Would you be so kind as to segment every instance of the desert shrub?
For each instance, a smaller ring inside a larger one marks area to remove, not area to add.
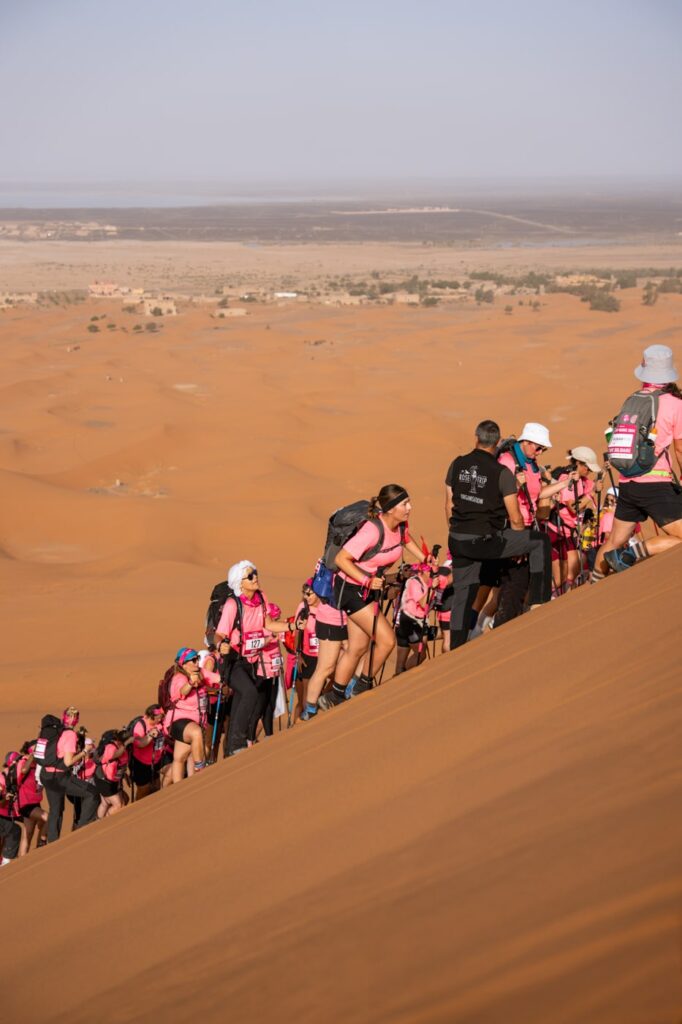
[[[494,293],[492,289],[485,289],[482,287],[478,287],[474,293],[475,300],[478,304],[485,303],[494,303]]]
[[[423,295],[420,300],[420,304],[425,307],[433,307],[438,305],[440,301],[439,297],[433,296]]]
[[[513,310],[513,306],[511,305],[506,305],[504,308],[504,312],[509,315],[512,314]]]
[[[658,296],[658,290],[652,281],[648,281],[643,289],[642,298],[642,305],[651,306],[656,303]]]
[[[620,301],[607,289],[595,289],[589,298],[589,308],[592,310],[607,312],[616,312],[620,310]]]
[[[88,332],[94,333],[99,332],[99,328],[96,324],[90,323],[87,328]]]

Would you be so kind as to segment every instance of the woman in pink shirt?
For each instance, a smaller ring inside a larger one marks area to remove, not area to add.
[[[189,776],[205,768],[204,730],[206,726],[208,710],[208,692],[199,667],[199,654],[195,649],[184,647],[178,650],[174,664],[175,671],[170,682],[169,693],[170,704],[164,718],[164,729],[174,742],[171,778],[174,784],[183,781],[186,771]]]
[[[268,634],[278,634],[293,630],[293,623],[274,621],[267,611],[267,597],[261,592],[257,570],[251,561],[242,560],[231,567],[228,573],[228,583],[234,596],[228,597],[224,605],[215,635],[217,650],[226,663],[225,679],[233,691],[231,699],[230,722],[228,731],[227,756],[233,756],[248,746],[254,716],[262,702],[268,676],[263,651],[271,638]]]
[[[284,663],[279,637],[281,635],[266,629],[266,643],[262,650],[262,659],[263,679],[258,681],[259,700],[252,716],[249,732],[249,740],[254,743],[259,735],[259,726],[266,737],[273,735],[274,725],[274,715]],[[265,611],[269,619],[280,624],[282,613],[280,607],[272,602],[267,602]]]
[[[451,559],[447,559],[438,571],[438,588],[439,592],[436,597],[437,617],[441,629],[443,646],[443,653],[450,651],[450,625],[452,602],[454,595],[452,566]]]
[[[421,561],[424,552],[409,538],[407,527],[412,506],[407,492],[402,486],[392,484],[384,486],[370,504],[368,519],[346,543],[336,556],[337,574],[334,581],[334,596],[337,607],[348,614],[348,648],[337,664],[334,687],[320,699],[319,705],[325,709],[341,703],[346,699],[346,688],[374,639],[371,669],[368,664],[355,683],[354,694],[363,692],[372,687],[372,678],[379,670],[395,647],[396,641],[393,630],[380,608],[384,571],[401,559],[405,550],[413,559]],[[377,552],[368,556],[380,540],[381,546]]]
[[[307,682],[304,707],[298,718],[302,721],[308,721],[316,715],[318,700],[329,680],[333,678],[340,657],[347,644],[348,634],[346,613],[336,608],[325,600],[318,598],[318,603],[314,605],[315,615],[315,639],[317,643],[317,654],[314,670]],[[312,580],[308,580],[306,586],[312,595]]]
[[[402,592],[395,630],[398,648],[395,673],[397,675],[419,664],[426,656],[426,649],[422,643],[430,601],[433,597],[431,566],[425,563],[411,565],[412,574],[406,581]]]
[[[104,733],[97,748],[95,758],[97,765],[94,777],[95,788],[101,799],[97,814],[98,819],[113,815],[122,810],[129,800],[122,788],[122,782],[127,770],[129,761],[127,750],[127,743],[132,743],[132,737],[126,742],[119,730],[110,730]]]
[[[596,486],[590,477],[590,473],[599,473],[601,468],[596,460],[596,455],[592,449],[586,446],[577,446],[569,451],[570,466],[558,476],[557,480],[543,488],[540,495],[540,508],[552,501],[552,510],[545,522],[545,530],[549,535],[552,546],[552,569],[555,592],[561,594],[573,587],[581,571],[581,553],[578,541],[578,535],[582,520],[581,514],[590,509],[595,513],[596,507],[594,496]]]
[[[672,548],[682,541],[682,488],[672,460],[682,466],[682,393],[676,383],[679,378],[670,347],[653,344],[644,351],[641,364],[635,368],[634,375],[644,385],[639,393],[653,396],[657,402],[657,413],[650,435],[656,460],[651,470],[640,476],[620,479],[614,521],[610,536],[597,555],[592,576],[593,582],[602,579],[608,571],[623,571],[639,560]],[[641,539],[630,544],[636,526],[650,518],[662,533],[646,541]]]
[[[294,617],[296,632],[296,645],[300,650],[291,655],[294,664],[298,663],[295,685],[297,698],[293,717],[296,722],[305,707],[308,684],[318,666],[319,642],[317,635],[317,615],[324,604],[312,588],[312,579],[308,578],[302,586],[302,600],[297,607]]]
[[[19,761],[17,761],[18,803],[23,822],[23,833],[19,852],[19,856],[25,856],[29,851],[34,833],[37,829],[37,847],[44,845],[46,841],[42,836],[47,823],[47,811],[42,808],[42,800],[43,788],[36,779],[36,766],[33,759],[33,755],[35,748],[35,740],[25,742],[21,749]]]
[[[136,788],[135,800],[140,800],[150,794],[158,781],[163,786],[165,778],[169,776],[171,762],[165,758],[165,734],[163,725],[164,713],[163,708],[157,704],[149,705],[133,727],[132,736],[133,741],[130,751],[130,766],[132,780]]]

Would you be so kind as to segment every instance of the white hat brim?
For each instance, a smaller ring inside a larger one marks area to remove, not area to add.
[[[679,378],[679,374],[675,368],[669,371],[657,370],[640,365],[635,368],[634,373],[635,377],[643,383],[658,384],[663,385],[676,382]]]

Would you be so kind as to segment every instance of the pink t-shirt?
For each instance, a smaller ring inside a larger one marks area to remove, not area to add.
[[[29,758],[25,755],[17,763],[17,778],[21,779],[19,786],[19,806],[22,807],[33,804],[40,804],[42,799],[43,787],[38,784],[36,780],[36,765],[32,762],[27,771],[25,767]]]
[[[85,781],[89,781],[95,774],[97,766],[93,756],[91,756],[86,758],[79,764],[77,776]]]
[[[355,535],[348,540],[343,548],[354,560],[359,569],[369,575],[375,575],[379,568],[391,566],[399,559],[403,545],[403,537],[400,529],[390,530],[384,525],[384,537],[382,546],[379,552],[365,561],[360,560],[366,551],[375,546],[379,537],[379,529],[373,521],[367,521],[360,528]],[[338,575],[349,582],[356,584],[348,575],[340,571]]]
[[[101,757],[101,764],[104,776],[109,782],[119,781],[123,778],[128,764],[128,755],[127,751],[123,751],[117,758],[113,757],[114,753],[118,748],[118,743],[109,743],[105,747]]]
[[[317,657],[319,652],[319,642],[316,635],[316,626],[318,609],[322,607],[323,602],[319,601],[314,607],[308,606],[308,613],[303,631],[302,642],[302,652],[307,657]],[[295,622],[306,609],[306,602],[301,601],[296,610],[294,618]]]
[[[270,635],[265,627],[265,608],[267,604],[267,597],[259,591],[254,598],[247,598],[243,595],[239,598],[241,609],[242,637],[235,626],[237,615],[235,599],[230,597],[225,603],[216,632],[226,637],[231,647],[250,663],[258,665],[257,673],[263,675],[261,655]]]
[[[174,706],[167,711],[164,720],[165,729],[170,730],[172,722],[185,719],[205,726],[208,705],[208,695],[203,682],[199,687],[191,689],[188,694],[182,696],[181,691],[188,679],[183,673],[178,672],[172,678],[170,688],[170,698]]]
[[[540,472],[533,469],[528,463],[523,471],[525,475],[525,481],[534,509],[536,509],[542,485],[542,480]],[[534,517],[523,489],[518,489],[518,503],[525,526],[533,525]],[[498,458],[498,462],[506,467],[516,476],[520,471],[511,452],[505,452]]]
[[[210,663],[216,666],[216,659],[212,654],[204,660],[203,665],[200,660],[200,672],[206,688],[216,692],[209,693],[209,700],[211,705],[215,704],[218,699],[218,691],[221,681],[220,673],[206,666]]]
[[[339,609],[333,608],[330,604],[320,601],[315,609],[316,615],[316,625],[320,624],[338,626],[346,626],[347,622],[347,617],[345,613]]]
[[[267,678],[274,678],[278,676],[283,667],[284,663],[279,638],[280,634],[275,634],[269,631],[265,631],[266,639],[266,644],[262,651],[262,664]]]
[[[56,753],[59,759],[63,758],[66,753],[76,754],[78,746],[78,737],[73,729],[67,728],[61,734],[57,742]],[[42,770],[49,773],[64,771],[60,768],[56,768],[53,766],[47,766]]]
[[[149,743],[143,746],[139,745],[138,740],[144,738],[149,730],[155,726],[145,718],[144,718],[136,723],[133,729],[133,735],[134,739],[132,752],[135,759],[141,763],[150,766],[152,763],[152,758],[156,764],[162,757],[165,745],[165,737],[162,725],[158,726],[159,732],[157,736]]]
[[[401,600],[401,610],[409,617],[415,619],[424,619],[426,612],[425,608],[421,607],[419,602],[423,600],[426,594],[428,589],[426,585],[418,576],[413,576],[408,579],[404,588]]]
[[[665,453],[674,440],[682,440],[682,401],[671,394],[664,394],[660,396],[655,428],[656,432],[655,452],[658,457],[657,461],[651,471],[643,476],[621,479],[621,484],[637,483],[642,484],[671,482],[672,478],[669,461]],[[658,390],[652,387],[644,389],[652,391]]]
[[[591,496],[594,490],[594,482],[588,478],[580,478],[576,483],[576,487],[579,501],[585,496]],[[562,503],[559,512],[560,517],[567,527],[571,529],[575,528],[577,524],[577,516],[575,512]],[[560,503],[575,502],[575,493],[572,483],[558,492],[557,499]],[[559,481],[568,478],[568,474],[560,474]]]
[[[602,512],[600,517],[599,526],[600,535],[598,539],[599,543],[603,543],[607,538],[613,527],[613,523],[615,516],[615,510],[608,510]]]

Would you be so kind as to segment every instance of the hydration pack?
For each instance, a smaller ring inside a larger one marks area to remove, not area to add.
[[[336,557],[345,544],[370,518],[368,514],[370,503],[366,500],[360,500],[335,511],[330,517],[328,523],[328,528],[324,551],[321,561],[332,572],[336,571]],[[363,561],[376,555],[382,548],[384,537],[384,527],[382,521],[378,518],[370,520],[378,527],[378,540],[358,560]]]
[[[176,664],[172,664],[166,671],[158,686],[158,703],[163,709],[165,713],[173,708],[173,702],[170,695],[171,682],[177,670]]]
[[[5,784],[4,795],[7,801],[7,809],[10,816],[14,816],[16,802],[18,798],[19,786],[17,766],[18,762],[14,760],[13,764],[3,769],[2,774],[5,780]]]
[[[53,767],[62,770],[66,770],[63,760],[57,756],[57,744],[66,727],[60,719],[53,715],[45,715],[41,721],[40,733],[35,745],[34,758],[35,763],[41,767]]]
[[[627,398],[617,416],[610,421],[611,433],[608,442],[608,461],[625,478],[639,477],[649,472],[658,460],[655,451],[655,424],[658,412],[660,391],[639,390]]]

